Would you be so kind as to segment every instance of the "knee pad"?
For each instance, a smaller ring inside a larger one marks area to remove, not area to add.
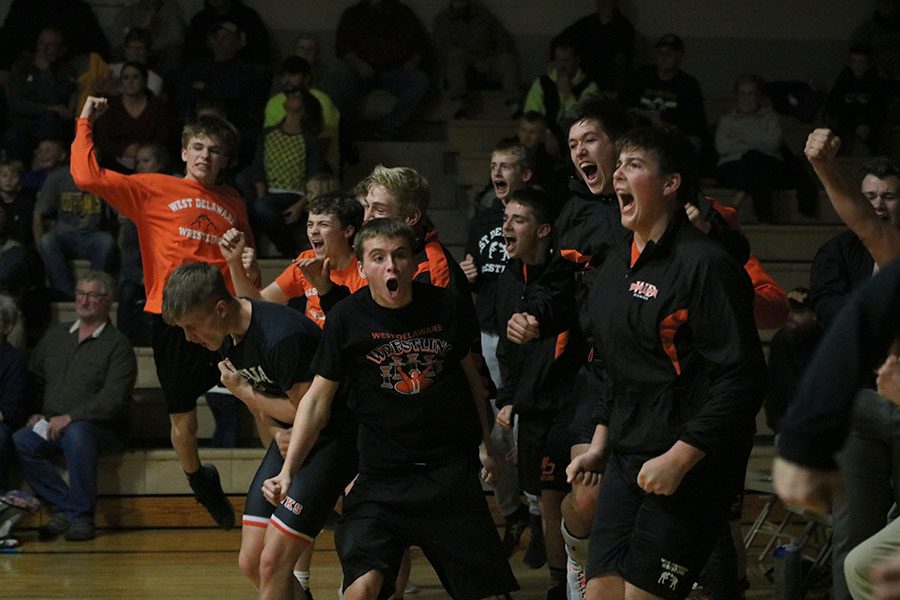
[[[579,538],[570,533],[563,520],[560,527],[564,542],[567,554],[573,561],[580,564],[584,564],[588,558],[588,552],[589,538]]]

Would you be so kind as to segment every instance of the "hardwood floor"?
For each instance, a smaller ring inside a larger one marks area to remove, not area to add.
[[[249,599],[257,597],[255,590],[244,578],[237,567],[237,554],[240,543],[240,531],[224,532],[212,529],[143,529],[139,530],[102,530],[92,542],[76,543],[63,541],[39,542],[34,531],[22,531],[20,552],[0,554],[0,598],[17,599],[45,598],[98,599],[153,599],[216,600]],[[337,598],[340,575],[331,534],[325,531],[318,542],[313,564],[311,586],[316,600]],[[531,570],[523,566],[521,548],[510,560],[522,589],[513,596],[519,600],[544,600],[548,577],[546,569]],[[447,597],[423,556],[414,559],[412,579],[419,587],[419,593],[407,596],[407,600],[439,600]],[[747,599],[771,599],[775,595],[765,574],[766,564],[755,563],[755,557],[751,556],[748,574],[751,586]],[[812,593],[809,598],[824,597]]]

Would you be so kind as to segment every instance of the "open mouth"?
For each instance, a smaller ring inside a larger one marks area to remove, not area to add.
[[[583,174],[586,182],[590,184],[596,182],[599,178],[600,171],[597,165],[593,163],[580,163],[579,168]]]
[[[510,254],[514,251],[517,240],[516,236],[506,235],[504,237],[507,253]]]
[[[394,295],[399,289],[399,281],[395,278],[391,278],[387,279],[386,284],[387,291]]]
[[[320,251],[324,251],[325,245],[324,241],[320,240],[310,240],[311,246],[314,251],[318,254],[320,254]]]
[[[500,196],[504,196],[508,191],[509,187],[506,181],[500,180],[494,180],[493,183],[495,190],[496,195]]]
[[[632,194],[622,191],[617,191],[617,195],[620,205],[620,212],[624,214],[629,212],[634,203],[634,197]]]

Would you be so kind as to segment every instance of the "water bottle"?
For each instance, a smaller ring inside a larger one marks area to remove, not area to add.
[[[774,552],[774,570],[775,578],[774,583],[776,600],[801,600],[805,594],[803,592],[802,558],[800,548],[793,543],[777,546]]]

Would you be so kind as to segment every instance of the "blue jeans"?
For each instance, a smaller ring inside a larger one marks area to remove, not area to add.
[[[10,481],[9,476],[10,472],[15,456],[13,449],[13,431],[10,426],[0,421],[0,495],[9,490]]]
[[[72,273],[66,260],[72,258],[81,258],[89,260],[92,269],[108,272],[115,252],[115,241],[108,232],[100,231],[54,230],[45,234],[38,243],[38,249],[44,264],[47,275],[53,290],[66,299],[74,299],[74,282]]]
[[[115,452],[123,447],[122,441],[111,427],[85,421],[74,421],[54,440],[44,440],[28,427],[20,428],[13,436],[14,444],[25,479],[36,494],[50,504],[54,513],[62,513],[72,520],[87,520],[93,522],[97,496],[97,470],[98,456]],[[55,467],[53,458],[62,454],[69,474],[69,485],[65,483]]]
[[[397,103],[384,119],[382,127],[387,134],[395,134],[413,115],[427,92],[429,85],[429,78],[423,71],[416,69],[395,68],[376,72],[375,78],[363,80],[345,61],[339,61],[335,74],[337,87],[335,100],[343,116],[356,114],[355,105],[359,97],[375,89],[386,89],[397,97]]]

